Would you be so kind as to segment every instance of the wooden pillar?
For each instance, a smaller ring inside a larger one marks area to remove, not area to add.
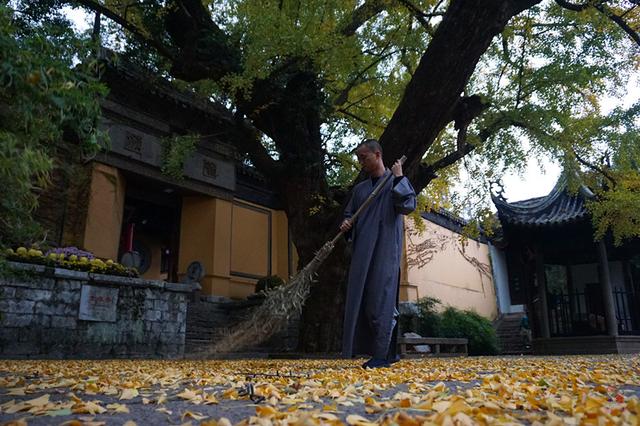
[[[609,336],[618,336],[618,328],[617,319],[615,313],[615,307],[614,298],[610,275],[607,252],[605,244],[603,240],[601,240],[597,243],[598,247],[598,257],[600,281],[602,290],[604,308],[605,312],[605,317],[607,325],[607,331]]]
[[[546,278],[544,264],[544,257],[541,248],[537,246],[535,253],[536,276],[542,309],[541,328],[542,338],[550,338],[549,317],[549,313],[547,297]]]

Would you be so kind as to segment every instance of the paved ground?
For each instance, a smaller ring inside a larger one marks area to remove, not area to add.
[[[579,357],[502,357],[431,359],[403,361],[389,368],[370,371],[359,368],[360,361],[320,360],[170,361],[113,360],[109,361],[0,361],[0,422],[20,421],[30,425],[73,424],[94,424],[121,425],[132,421],[138,424],[229,424],[348,424],[366,426],[371,423],[405,425],[415,425],[428,421],[437,424],[499,424],[503,423],[550,424],[636,424],[640,412],[640,356],[583,356]]]

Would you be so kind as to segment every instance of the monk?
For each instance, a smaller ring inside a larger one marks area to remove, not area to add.
[[[396,354],[397,338],[397,310],[401,254],[403,245],[403,216],[416,209],[416,194],[408,179],[403,174],[401,161],[397,161],[390,170],[386,169],[383,162],[381,145],[374,139],[367,139],[357,147],[356,154],[362,170],[370,177],[355,186],[344,214],[345,218],[340,227],[352,241],[352,259],[349,272],[343,332],[343,356],[347,358],[366,354],[372,357],[363,364],[364,368],[388,367],[398,359]],[[388,180],[375,199],[360,214],[355,223],[350,218],[378,184],[391,172],[394,176]]]

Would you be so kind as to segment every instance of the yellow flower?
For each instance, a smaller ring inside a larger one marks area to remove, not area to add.
[[[24,247],[20,247],[15,251],[20,255],[26,255],[28,253],[26,248]]]

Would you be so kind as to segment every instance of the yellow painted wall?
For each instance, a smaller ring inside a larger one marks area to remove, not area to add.
[[[89,199],[83,242],[83,247],[99,257],[117,260],[120,232],[122,224],[125,195],[125,180],[121,173],[116,168],[95,162],[93,166]]]
[[[179,268],[180,274],[184,274],[189,263],[195,260],[201,261],[205,269],[205,277],[202,283],[204,294],[238,298],[243,298],[254,293],[256,280],[267,275],[277,275],[286,280],[290,274],[288,266],[288,251],[289,245],[287,219],[283,212],[269,209],[239,200],[233,202],[206,196],[190,196],[183,198],[180,239]]]
[[[184,274],[189,264],[193,261],[199,261],[204,265],[205,275],[201,283],[203,293],[212,295],[229,296],[230,264],[231,219],[232,203],[228,201],[206,196],[188,196],[183,198],[181,220],[179,262],[178,266],[180,275]]]
[[[431,222],[422,219],[426,228],[420,235],[412,219],[406,219],[405,224],[405,252],[403,256],[403,273],[401,277],[401,300],[412,301],[428,296],[438,298],[444,306],[451,306],[461,309],[471,309],[488,318],[493,319],[497,316],[497,305],[492,276],[488,245],[469,239],[464,247],[459,239],[459,234]]]

